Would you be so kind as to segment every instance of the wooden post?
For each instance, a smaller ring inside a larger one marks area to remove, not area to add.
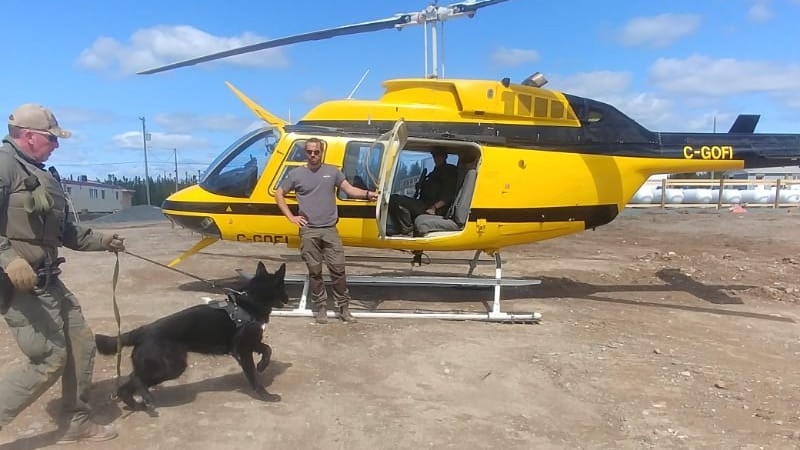
[[[665,178],[663,179],[662,180],[662,184],[661,203],[661,208],[664,209],[666,200],[666,193],[667,179]]]
[[[717,209],[721,209],[722,204],[723,200],[724,184],[724,178],[720,178],[719,183],[719,193],[717,205]]]
[[[777,179],[776,182],[775,199],[773,207],[778,209],[779,203],[779,199],[781,187],[781,179]]]

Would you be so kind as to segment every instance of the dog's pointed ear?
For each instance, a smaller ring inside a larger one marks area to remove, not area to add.
[[[256,277],[265,277],[269,274],[268,273],[264,264],[262,261],[259,261],[257,267],[256,273]]]
[[[286,267],[286,263],[282,263],[279,269],[275,272],[274,276],[282,280],[285,278]]]

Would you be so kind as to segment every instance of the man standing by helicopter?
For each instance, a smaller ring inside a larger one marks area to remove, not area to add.
[[[458,172],[455,166],[446,162],[448,154],[444,148],[438,147],[431,151],[435,166],[432,173],[422,176],[416,187],[418,194],[413,197],[397,194],[391,194],[388,208],[389,214],[399,228],[401,234],[409,235],[413,234],[415,217],[424,214],[444,215],[456,197]]]
[[[350,297],[346,281],[344,248],[336,227],[338,220],[338,212],[336,202],[336,188],[342,189],[350,198],[361,198],[367,200],[377,200],[377,193],[352,186],[337,167],[322,163],[323,142],[315,137],[305,141],[305,150],[307,157],[307,164],[291,171],[276,190],[275,196],[278,207],[288,219],[299,227],[301,255],[307,266],[313,302],[316,308],[315,319],[317,323],[327,323],[327,294],[322,276],[322,266],[324,261],[333,282],[334,297],[339,316],[345,322],[357,322],[349,310]],[[290,210],[284,198],[286,192],[296,191],[299,210],[297,216]]]

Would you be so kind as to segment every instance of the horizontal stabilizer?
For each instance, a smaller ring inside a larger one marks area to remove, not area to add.
[[[740,114],[738,116],[728,132],[729,133],[741,133],[750,134],[754,133],[755,129],[760,118],[760,115],[746,114]]]

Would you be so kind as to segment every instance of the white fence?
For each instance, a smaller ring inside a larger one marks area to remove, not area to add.
[[[629,207],[714,207],[719,208],[738,205],[774,207],[800,207],[800,180],[765,180],[709,179],[705,180],[691,179],[665,179],[658,182],[646,182],[636,193],[627,205]]]

